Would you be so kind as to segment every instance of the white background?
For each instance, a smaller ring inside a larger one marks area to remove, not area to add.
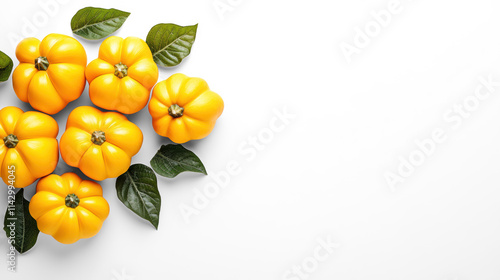
[[[50,0],[34,1],[7,1],[3,3],[0,24],[0,48],[14,59],[15,47],[9,38],[35,36],[41,39],[49,33],[71,34],[70,21],[78,9],[88,6],[122,9],[133,13],[116,35],[145,37],[152,26],[158,23],[200,24],[192,54],[179,67],[160,70],[161,81],[176,72],[204,78],[225,100],[225,110],[210,137],[184,145],[200,157],[211,174],[219,174],[231,160],[239,163],[240,171],[199,213],[186,219],[179,207],[192,206],[196,193],[213,181],[213,177],[185,173],[174,179],[158,178],[162,204],[159,231],[124,207],[117,198],[113,178],[101,183],[112,212],[95,238],[68,245],[58,244],[52,237],[40,233],[36,247],[18,259],[17,273],[9,273],[1,263],[0,279],[181,279],[229,280],[306,279],[286,272],[306,263],[308,279],[370,280],[499,280],[500,273],[500,87],[474,105],[474,93],[482,77],[500,81],[500,2],[492,0],[401,0],[398,11],[378,33],[348,61],[341,48],[342,41],[353,46],[357,28],[364,29],[373,19],[372,12],[386,10],[390,0],[298,1],[220,0],[235,6],[220,17],[211,0],[155,1],[67,1],[46,12],[41,7]],[[408,159],[418,148],[415,142],[430,137],[435,129],[442,130],[446,138],[404,181],[391,188],[384,177],[389,172],[396,174],[402,158]],[[144,132],[146,143],[132,162],[147,164],[160,146],[171,142],[156,135],[152,128],[150,116],[146,109],[130,117]],[[253,159],[238,148],[249,149],[248,138],[269,133],[269,122],[285,108],[296,117],[261,148]],[[13,105],[30,111],[29,106],[17,100],[10,81],[0,85],[0,107]],[[340,246],[311,268],[319,239],[332,239]],[[91,104],[86,89],[81,98],[56,116],[63,134],[67,116],[76,106]],[[451,109],[465,100],[474,106],[460,125]],[[91,42],[79,39],[87,50],[89,62],[96,57],[100,41]],[[75,171],[61,161],[55,173]],[[7,240],[0,233],[0,252],[7,252]],[[0,208],[6,208],[6,192],[0,192]],[[27,188],[28,199],[35,192],[32,186]]]

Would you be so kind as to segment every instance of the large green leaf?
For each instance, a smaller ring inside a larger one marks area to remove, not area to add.
[[[156,172],[160,175],[165,177],[172,178],[176,177],[180,173],[188,171],[201,173],[207,175],[207,172],[203,164],[199,158],[192,152],[186,149],[181,145],[168,144],[170,145],[163,145],[153,158],[151,161],[151,165]]]
[[[72,32],[86,39],[95,40],[101,39],[111,34],[120,28],[126,20],[130,14],[130,13],[114,9],[107,9],[90,7],[86,7],[78,11],[73,17],[71,21]]]
[[[161,197],[158,189],[156,176],[153,170],[147,166],[140,164],[135,164],[130,167],[128,171],[117,178],[116,187],[118,197],[123,204],[139,216],[149,221],[158,229],[161,204]]]
[[[0,51],[0,82],[4,82],[8,80],[12,71],[13,67],[13,62],[11,58],[7,55],[4,53]]]
[[[36,243],[39,232],[36,221],[29,213],[29,202],[24,197],[24,189],[20,189],[15,196],[15,200],[12,205],[9,202],[5,216],[4,223],[4,229],[11,245],[21,254],[26,252],[32,248]]]
[[[157,24],[149,32],[147,36],[146,42],[149,46],[153,54],[154,61],[159,65],[167,67],[175,66],[181,63],[184,58],[188,56],[195,41],[198,24],[191,26],[185,26],[185,27],[173,24]]]

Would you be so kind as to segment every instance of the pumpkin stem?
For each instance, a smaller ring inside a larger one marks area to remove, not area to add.
[[[11,134],[3,138],[4,143],[7,148],[15,148],[19,142],[19,141],[16,135]]]
[[[80,200],[77,195],[73,194],[68,194],[65,199],[65,203],[67,207],[74,208],[78,207]]]
[[[49,66],[49,62],[47,58],[41,56],[35,59],[35,68],[40,71],[45,71],[47,70]]]
[[[121,62],[114,66],[115,70],[114,75],[121,79],[127,76],[128,74],[128,66],[127,66]]]
[[[171,105],[168,110],[170,116],[172,116],[174,118],[182,117],[183,116],[184,108],[183,108],[176,104],[172,105]]]
[[[92,133],[91,140],[94,144],[101,146],[99,145],[102,145],[105,141],[106,143],[106,139],[105,132],[101,131],[95,131]]]

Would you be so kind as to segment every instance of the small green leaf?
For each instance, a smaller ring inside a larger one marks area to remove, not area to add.
[[[149,32],[147,36],[146,42],[149,46],[152,52],[154,60],[158,65],[169,67],[175,66],[181,63],[184,58],[188,56],[195,41],[198,24],[191,26],[185,26],[185,27],[173,24],[156,24]]]
[[[73,17],[71,21],[71,28],[74,33],[86,39],[92,40],[96,40],[104,38],[116,31],[121,27],[128,17],[130,13],[114,9],[107,9],[90,7],[86,7],[78,11]]]
[[[148,166],[141,164],[135,164],[130,167],[128,171],[117,178],[116,187],[118,197],[123,204],[139,216],[149,221],[158,229],[161,204],[161,197],[158,189],[156,176],[153,170]]]
[[[13,62],[11,58],[9,56],[4,53],[0,51],[0,82],[4,82],[8,80],[11,74],[13,67]]]
[[[15,201],[13,205],[8,204],[8,207],[5,215],[4,224],[4,230],[11,246],[14,246],[17,251],[22,254],[31,249],[36,243],[39,232],[36,221],[29,213],[29,202],[24,197],[24,189],[20,189],[15,196]]]
[[[172,178],[176,177],[180,173],[188,171],[201,173],[207,175],[207,172],[203,164],[199,158],[192,152],[186,149],[181,145],[176,145],[170,144],[168,145],[163,145],[153,158],[151,161],[151,165],[155,171],[160,175],[165,177]]]

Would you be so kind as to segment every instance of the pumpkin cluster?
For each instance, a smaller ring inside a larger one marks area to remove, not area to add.
[[[137,113],[148,105],[154,129],[158,134],[178,143],[205,138],[212,131],[224,108],[223,99],[210,89],[204,80],[176,74],[157,84],[159,71],[149,47],[143,40],[135,37],[123,38],[112,36],[103,41],[99,49],[98,58],[87,64],[87,55],[82,45],[75,39],[66,35],[50,34],[41,41],[35,38],[27,38],[20,42],[16,49],[16,56],[19,62],[12,76],[13,88],[19,99],[27,103],[37,111],[24,112],[16,107],[7,107],[0,110],[0,175],[4,182],[17,188],[27,187],[39,179],[35,194],[30,203],[29,210],[40,231],[53,236],[57,241],[67,244],[97,235],[109,213],[109,205],[103,197],[102,187],[96,182],[82,179],[74,173],[67,173],[60,176],[53,173],[61,156],[68,165],[77,168],[90,179],[97,181],[118,177],[127,171],[133,158],[141,149],[144,138],[142,130],[123,115]],[[64,132],[58,142],[59,127],[52,115],[59,113],[70,103],[78,99],[88,84],[90,101],[105,112],[90,106],[79,106],[69,114]],[[9,180],[9,171],[15,167],[16,181]]]

